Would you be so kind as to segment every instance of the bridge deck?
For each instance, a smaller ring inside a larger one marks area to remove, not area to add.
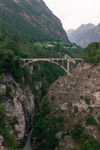
[[[83,61],[83,59],[81,58],[24,58],[19,60],[22,60],[26,61],[24,60],[33,61],[40,61],[38,60],[43,61],[57,60],[67,60],[71,61],[76,60],[74,61],[78,60]]]

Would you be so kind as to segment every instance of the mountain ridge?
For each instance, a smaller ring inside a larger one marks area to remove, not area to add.
[[[96,26],[90,23],[88,24],[83,24],[75,30],[71,32],[67,32],[69,39],[71,42],[75,43],[84,48],[88,46],[88,44],[90,44],[92,42],[99,42],[100,40],[100,34],[98,34],[100,30],[100,24],[99,24]]]
[[[25,32],[26,36],[27,34],[31,37],[30,39],[34,40],[34,36],[36,40],[36,41],[41,40],[63,40],[68,41],[68,39],[67,35],[62,26],[62,24],[60,20],[54,15],[46,5],[43,0],[21,0],[9,0],[9,2],[6,0],[5,1],[1,0],[0,5],[0,10],[1,8],[0,14],[0,18],[2,19],[19,30],[19,31],[24,32]]]

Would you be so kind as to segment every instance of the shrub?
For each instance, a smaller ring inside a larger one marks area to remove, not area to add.
[[[100,131],[100,125],[99,123],[98,128]]]
[[[83,138],[82,145],[80,149],[81,150],[100,150],[100,142],[99,142],[95,139],[93,139],[95,138],[90,135],[84,135]]]
[[[94,112],[93,111],[93,107],[89,106],[88,108],[90,113]]]
[[[47,100],[44,100],[43,104],[42,105],[42,113],[44,116],[50,113],[50,108],[48,104]]]
[[[6,89],[6,93],[4,94],[8,97],[6,98],[12,99],[13,99],[13,98],[12,94],[11,96],[12,90],[10,86],[7,86]]]
[[[92,75],[88,75],[88,78],[92,77],[90,76]]]
[[[1,74],[0,77],[0,82],[4,81],[4,74]]]
[[[5,95],[5,93],[0,93],[0,101],[2,101]]]
[[[81,141],[83,132],[84,131],[81,121],[80,121],[76,123],[73,130],[72,130],[71,134],[73,139],[78,142]]]
[[[53,94],[51,97],[52,102],[54,99],[55,101],[55,96]]]
[[[80,99],[83,99],[83,96],[81,94]]]
[[[89,125],[97,125],[97,123],[95,119],[94,118],[91,113],[89,113],[86,118],[86,124]]]
[[[74,106],[74,112],[75,114],[78,113],[78,106]]]
[[[89,105],[90,105],[90,99],[89,98],[85,98],[85,103]]]
[[[64,118],[63,116],[59,116],[57,120],[61,123],[63,122]]]
[[[98,121],[100,122],[100,114],[98,117]]]

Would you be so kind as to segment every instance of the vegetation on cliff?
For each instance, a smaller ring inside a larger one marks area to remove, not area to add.
[[[94,42],[90,44],[89,44],[84,53],[83,57],[85,61],[86,62],[96,65],[100,62],[100,43],[98,42]]]
[[[99,150],[100,148],[100,142],[98,141],[92,136],[88,134],[84,134],[84,129],[82,124],[83,123],[79,121],[79,122],[76,123],[73,130],[72,129],[72,133],[71,133],[74,140],[76,141],[80,144],[81,144],[80,150]]]
[[[34,128],[32,136],[32,143],[34,143],[34,149],[36,150],[40,149],[38,150],[55,150],[55,149],[58,145],[59,144],[59,140],[57,139],[56,134],[63,129],[64,125],[62,125],[63,118],[61,117],[57,117],[53,115],[51,116],[50,114],[51,110],[48,104],[48,99],[46,96],[43,101],[43,102],[40,112],[35,116],[34,121]]]
[[[99,150],[100,148],[100,104],[99,99],[100,89],[99,91],[100,83],[99,85],[100,77],[100,65],[98,66],[93,66],[93,65],[87,68],[85,67],[87,66],[80,66],[78,67],[73,71],[71,76],[69,76],[61,77],[57,80],[51,85],[47,94],[43,99],[42,104],[40,111],[40,115],[43,117],[37,116],[36,116],[34,124],[35,124],[35,126],[33,134],[33,143],[36,147],[36,149],[42,149],[42,145],[45,143],[46,144],[48,149],[52,150],[52,149],[49,145],[48,138],[50,134],[46,131],[46,137],[43,129],[43,133],[37,131],[41,131],[41,128],[46,127],[49,131],[49,127],[47,122],[45,122],[49,120],[53,117],[52,116],[61,121],[60,122],[60,129],[56,128],[59,127],[59,123],[57,122],[55,129],[59,129],[52,132],[58,140],[58,143],[55,143],[56,147],[56,150],[64,149],[87,150]],[[47,102],[44,106],[45,99],[46,97]],[[43,140],[38,139],[40,135]],[[52,129],[53,127],[53,122],[51,127]],[[44,149],[46,149],[45,146]]]
[[[2,135],[4,139],[4,145],[6,145],[7,146],[9,150],[18,150],[19,143],[17,141],[15,135],[10,133],[10,124],[12,124],[13,120],[9,117],[7,117],[6,112],[4,107],[0,105],[0,135]]]
[[[14,56],[13,52],[9,51],[2,51],[1,49],[0,54],[0,76],[1,76],[6,73],[8,73],[12,74],[15,79],[20,82],[22,77],[22,73],[21,69],[20,62],[19,58],[16,56]]]

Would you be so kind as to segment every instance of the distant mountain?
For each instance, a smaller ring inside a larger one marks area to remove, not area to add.
[[[70,29],[66,32],[69,34],[74,31],[74,29]]]
[[[6,22],[10,25],[14,27],[19,31],[24,34],[27,38],[33,41],[37,41],[52,40],[63,40],[68,41],[68,39],[66,33],[63,28],[61,22],[49,9],[43,1],[44,0],[0,0],[0,19]]]
[[[89,44],[92,42],[99,42],[100,40],[100,24],[99,24],[96,26],[92,24],[89,23],[89,24],[84,25],[83,23],[80,27],[75,30],[68,30],[67,33],[70,41],[77,44],[82,47],[84,48]],[[70,31],[72,32],[69,32]]]

